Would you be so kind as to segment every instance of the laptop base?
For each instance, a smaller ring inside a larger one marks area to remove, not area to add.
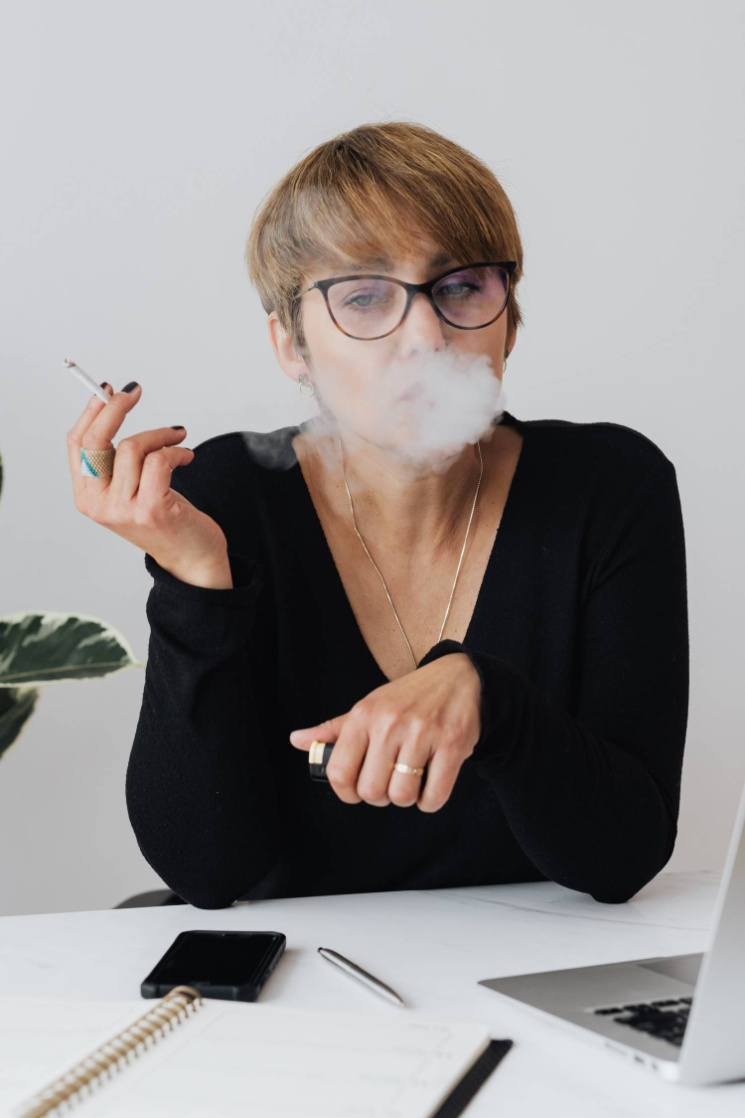
[[[704,954],[696,954],[662,957],[481,980],[479,984],[576,1030],[581,1030],[582,1034],[651,1068],[667,1079],[677,1080],[680,1048],[665,1040],[639,1032],[594,1012],[599,1008],[656,1000],[692,996]]]

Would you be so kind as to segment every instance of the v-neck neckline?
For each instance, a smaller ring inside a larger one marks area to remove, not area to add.
[[[326,567],[332,574],[331,582],[343,609],[346,611],[364,653],[372,666],[385,683],[392,682],[380,666],[365,640],[351,605],[332,551],[309,489],[292,441],[302,428],[300,424],[289,428],[288,443],[290,451],[295,460],[287,472],[295,476],[304,495],[299,504],[305,511],[310,530],[315,533],[320,546],[326,555]],[[504,551],[506,544],[499,542],[504,538],[505,527],[509,528],[514,515],[511,511],[515,503],[515,492],[524,473],[524,461],[527,442],[527,431],[525,425],[505,410],[502,423],[506,426],[514,426],[522,436],[523,440],[505,501],[500,522],[496,530],[481,583],[464,637],[460,643],[468,647],[478,626],[484,599],[484,588],[491,576],[500,552]]]

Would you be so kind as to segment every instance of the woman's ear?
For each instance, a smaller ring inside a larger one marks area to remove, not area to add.
[[[301,373],[309,371],[305,359],[297,352],[293,340],[280,323],[276,312],[271,312],[268,317],[268,325],[270,340],[278,362],[284,373],[293,380],[297,382]]]

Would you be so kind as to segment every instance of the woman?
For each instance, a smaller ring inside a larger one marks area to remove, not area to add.
[[[282,371],[320,404],[316,419],[271,433],[235,432],[208,439],[193,452],[174,445],[185,435],[166,428],[121,439],[112,478],[79,477],[80,450],[104,450],[139,397],[139,385],[90,404],[68,437],[78,508],[142,548],[154,584],[146,605],[151,632],[143,701],[125,784],[130,819],[145,859],[181,898],[201,908],[223,907],[238,899],[453,886],[550,879],[609,903],[626,901],[664,867],[674,848],[688,705],[688,637],[684,533],[674,465],[647,437],[620,424],[518,419],[497,407],[484,410],[484,367],[495,398],[522,319],[515,292],[522,273],[522,248],[512,207],[492,173],[469,152],[421,124],[368,124],[318,146],[274,188],[255,217],[247,247],[248,268],[267,312],[271,342]],[[313,740],[335,743],[326,784],[309,779],[308,751]],[[479,402],[477,429],[465,436],[464,415]]]

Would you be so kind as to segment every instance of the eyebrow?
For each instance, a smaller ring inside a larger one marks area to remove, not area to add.
[[[337,265],[339,269],[345,269],[358,270],[362,268],[380,268],[391,270],[394,266],[393,261],[383,255],[378,257],[371,257],[364,260],[356,262],[348,261],[343,261]],[[426,265],[431,268],[442,266],[456,262],[446,253],[441,251],[430,257]]]

